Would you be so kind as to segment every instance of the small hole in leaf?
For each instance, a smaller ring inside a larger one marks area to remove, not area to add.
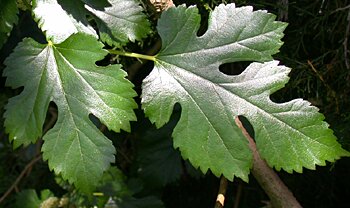
[[[46,116],[45,121],[43,128],[43,135],[53,127],[57,121],[58,115],[57,105],[53,102],[51,102],[50,101],[49,106]]]
[[[104,128],[104,126],[98,118],[92,114],[89,114],[89,119],[96,127],[100,129],[103,128]]]
[[[175,103],[174,108],[173,106],[173,111],[168,123],[171,127],[171,128],[175,128],[176,125],[180,119],[182,111],[182,108],[180,104],[179,103]]]
[[[235,63],[228,63],[220,65],[219,69],[220,71],[221,72],[227,75],[238,75],[240,74],[249,66],[250,62],[237,62]]]
[[[142,91],[142,83],[144,79],[148,76],[154,67],[154,62],[150,61],[147,61],[142,63],[138,61],[136,61],[130,65],[122,68],[128,73],[128,77],[127,78],[135,85],[134,90],[139,94],[137,95],[141,95]],[[140,97],[141,96],[138,96],[134,98],[139,104],[141,102]]]
[[[197,36],[199,37],[203,35],[207,31],[208,27],[208,22],[209,12],[203,8],[201,7],[199,7],[199,12],[201,15],[200,27],[199,28],[197,32]]]
[[[89,115],[89,119],[96,127],[97,128],[106,136],[107,136],[112,132],[110,131],[109,131],[107,126],[102,123],[99,118],[94,115],[90,113]]]
[[[111,54],[107,54],[103,59],[95,62],[96,65],[99,66],[107,66],[109,65],[114,61],[112,60],[113,58]]]
[[[253,126],[251,124],[247,118],[241,115],[239,116],[238,116],[243,126],[247,131],[249,134],[253,139],[255,138],[255,134]]]
[[[110,7],[112,6],[110,2],[107,1],[109,0],[101,0],[97,1],[89,0],[83,0],[84,3],[89,6],[95,9],[97,9],[101,11],[104,11],[105,7]]]

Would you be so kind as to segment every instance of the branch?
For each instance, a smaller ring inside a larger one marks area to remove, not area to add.
[[[347,5],[347,6],[340,8],[338,8],[332,12],[331,13],[331,14],[341,11],[345,10],[350,9],[350,5]]]
[[[350,70],[350,64],[348,58],[348,41],[350,30],[350,9],[349,7],[347,18],[348,23],[346,28],[344,41],[343,42],[344,53],[345,65],[348,70]]]
[[[238,208],[239,206],[241,196],[243,187],[242,181],[239,181],[236,195],[234,199],[235,199],[234,205],[233,208]]]
[[[278,5],[279,5],[278,14],[279,12],[278,16],[278,20],[281,21],[287,21],[288,19],[289,2],[289,0],[279,0]]]
[[[242,124],[238,117],[236,117],[235,121],[237,125],[242,131],[243,134],[247,139],[249,143],[249,146],[253,154],[253,166],[251,172],[265,192],[270,198],[272,207],[277,208],[301,208],[301,206],[292,193],[286,186],[274,171],[267,164],[260,156],[257,150],[256,145],[254,141]]]
[[[17,186],[21,180],[32,167],[33,165],[41,159],[41,155],[38,155],[29,162],[22,171],[15,181],[2,197],[0,199],[0,205],[7,197]]]
[[[38,155],[31,160],[25,167],[15,181],[11,186],[0,199],[0,204],[3,202],[14,189],[17,189],[17,187],[20,182],[25,175],[30,172],[35,163],[37,163],[42,157],[39,151],[39,155]],[[51,113],[51,118],[45,126],[44,125],[43,135],[54,125],[57,119],[57,113],[54,108],[50,107],[49,110],[50,115]],[[37,143],[40,144],[40,142]]]
[[[331,97],[334,99],[336,106],[335,112],[339,114],[340,110],[339,107],[339,103],[338,99],[336,95],[336,93],[327,82],[326,82],[321,73],[318,72],[310,60],[307,60],[307,64],[311,67],[312,71],[315,72],[315,73],[317,76],[321,81],[326,88],[327,90],[327,92],[329,92]]]
[[[226,178],[223,176],[221,176],[220,183],[220,185],[216,201],[215,206],[214,208],[223,208],[224,206],[225,196],[227,189],[228,182]]]

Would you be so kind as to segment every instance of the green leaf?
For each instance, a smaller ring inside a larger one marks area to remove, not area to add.
[[[84,4],[80,1],[62,0],[33,0],[33,13],[36,20],[39,26],[46,34],[47,39],[52,41],[54,44],[60,43],[67,39],[71,35],[79,32],[82,33],[89,34],[97,38],[95,30],[91,27],[86,19],[86,12],[84,8]]]
[[[105,196],[116,196],[121,198],[124,197],[128,197],[132,195],[133,193],[129,189],[126,183],[127,178],[126,177],[122,172],[121,170],[116,167],[110,167],[103,175],[101,179],[99,184],[98,189],[100,192],[104,193]]]
[[[335,137],[316,107],[311,107],[308,102],[298,99],[285,103],[278,104],[271,101],[268,96],[283,87],[288,80],[289,67],[279,66],[277,60],[265,63],[252,63],[242,74],[235,76],[229,76],[219,72],[219,66],[224,63],[240,61],[266,61],[272,59],[271,55],[277,53],[279,48],[282,44],[281,40],[286,24],[274,21],[275,16],[264,11],[252,11],[252,7],[246,7],[236,8],[234,4],[219,5],[210,15],[208,29],[205,34],[198,38],[196,34],[200,24],[200,18],[197,8],[181,6],[167,10],[162,15],[158,23],[158,30],[162,40],[162,48],[158,55],[153,71],[143,82],[142,101],[143,108],[147,116],[159,127],[168,122],[175,103],[179,103],[182,108],[182,115],[173,133],[175,147],[179,147],[184,158],[188,158],[195,167],[200,167],[204,173],[210,168],[214,174],[218,176],[222,174],[231,181],[235,175],[247,181],[252,161],[252,156],[246,139],[236,125],[234,119],[239,115],[245,116],[254,127],[257,146],[263,158],[278,170],[282,168],[289,172],[293,170],[301,172],[303,167],[314,169],[316,164],[324,166],[325,160],[333,161],[341,156],[349,155],[337,142]]]
[[[40,207],[41,202],[42,202],[37,195],[36,191],[33,189],[29,189],[31,190],[24,190],[19,193],[16,197],[16,203],[15,207],[22,208],[20,207],[35,208]]]
[[[138,152],[137,159],[139,167],[138,168],[138,174],[144,179],[145,179],[148,185],[154,187],[158,188],[172,182],[178,180],[183,172],[183,165],[181,160],[181,156],[178,150],[173,149],[173,143],[171,137],[171,133],[174,126],[174,122],[171,123],[173,124],[165,126],[157,131],[154,127],[147,130],[148,131],[143,131],[142,136],[137,141]]]
[[[130,41],[140,40],[148,35],[151,31],[150,24],[147,19],[146,15],[142,12],[142,8],[137,0],[106,0],[102,1],[90,0],[73,1],[69,0],[35,0],[33,3],[33,11],[35,18],[38,22],[40,28],[46,33],[47,39],[56,44],[62,42],[69,37],[69,36],[78,32],[93,35],[91,36],[97,37],[95,30],[90,25],[86,18],[89,15],[94,15],[100,35],[101,40],[109,44],[118,46],[123,45]]]
[[[148,196],[141,198],[137,198],[132,195],[136,194],[128,184],[126,184],[127,179],[125,175],[116,167],[110,167],[103,175],[98,188],[98,191],[102,192],[104,196],[109,198],[107,202],[104,207],[108,207],[131,208],[144,208],[151,207],[149,208],[163,207],[163,203],[157,198],[152,196]],[[139,181],[137,181],[137,187],[142,188]],[[130,180],[127,182],[130,183]],[[101,199],[101,197],[98,198]]]
[[[17,23],[18,21],[18,16],[17,18],[18,10],[15,0],[0,0],[0,6],[1,4],[0,11],[0,49],[4,43],[9,35],[13,27],[13,25]]]
[[[102,10],[93,8],[87,5],[85,7],[92,13],[97,17],[96,20],[99,28],[101,40],[111,45],[115,45],[126,44],[129,40],[133,42],[137,40],[140,40],[148,35],[151,31],[150,24],[147,19],[145,14],[142,12],[143,10],[141,6],[139,5],[139,1],[135,0],[108,0],[112,6],[106,7]]]
[[[89,114],[93,114],[110,129],[117,132],[121,129],[130,131],[129,121],[136,119],[132,108],[138,107],[132,98],[137,94],[132,90],[133,85],[124,78],[126,74],[119,65],[115,65],[104,67],[95,66],[96,61],[101,59],[108,53],[102,49],[103,45],[93,37],[82,34],[75,34],[61,44],[55,45],[51,43],[46,45],[38,43],[31,39],[26,39],[17,46],[14,52],[5,62],[7,66],[3,74],[7,76],[6,85],[15,88],[24,86],[23,93],[9,100],[5,114],[5,127],[16,148],[22,144],[26,145],[34,141],[42,135],[42,129],[48,106],[50,101],[55,102],[58,107],[58,118],[54,127],[43,137],[44,143],[42,149],[44,159],[48,160],[50,168],[55,170],[57,174],[61,173],[64,179],[74,182],[76,186],[84,191],[89,191],[96,185],[104,170],[108,169],[109,163],[114,162],[114,156],[115,150],[112,144],[95,126],[89,119]]]
[[[49,190],[46,189],[41,191],[40,198],[38,196],[35,190],[33,189],[26,189],[28,190],[24,190],[17,194],[16,198],[16,202],[15,207],[20,208],[24,208],[22,207],[29,208],[36,208],[41,207],[42,203],[46,200],[50,198],[50,197],[54,198],[56,197],[52,197],[53,195],[53,193]]]

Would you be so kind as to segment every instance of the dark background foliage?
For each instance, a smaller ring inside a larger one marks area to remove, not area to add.
[[[320,109],[344,148],[350,150],[350,63],[349,53],[350,1],[344,0],[253,0],[239,0],[234,2],[239,6],[252,5],[255,10],[264,9],[277,15],[278,19],[289,23],[281,50],[275,57],[285,65],[293,68],[290,81],[285,88],[271,96],[277,103],[300,97],[308,100]],[[122,170],[128,190],[133,190],[136,198],[152,195],[161,199],[166,207],[172,208],[199,207],[213,207],[220,180],[210,173],[203,175],[180,157],[180,153],[172,148],[171,133],[174,126],[179,117],[180,108],[177,107],[169,125],[158,130],[145,118],[141,110],[137,110],[138,122],[132,122],[132,133],[123,132],[118,134],[108,131],[101,125],[102,130],[114,143],[118,153],[115,165]],[[303,174],[288,174],[282,171],[279,175],[304,207],[349,207],[350,185],[350,158],[343,158],[324,167],[317,167],[316,171],[304,170]],[[96,199],[92,196],[82,196],[72,187],[62,182],[50,172],[45,162],[40,161],[29,167],[24,177],[16,187],[15,192],[27,189],[35,189],[39,194],[42,189],[50,189],[56,197],[69,196],[74,206],[96,204]],[[4,193],[14,182],[24,168],[40,151],[41,142],[26,147],[13,150],[3,127],[3,120],[1,120],[0,145],[0,196]],[[249,184],[237,180],[229,183],[225,207],[262,207],[269,200],[252,176]],[[28,11],[20,11],[19,22],[14,28],[8,40],[0,52],[1,73],[4,68],[3,61],[24,37],[32,37],[41,42],[46,41]],[[140,63],[136,60],[108,57],[98,63],[102,65],[118,62],[123,63],[136,90],[140,93],[142,80],[152,68],[152,63]],[[155,35],[145,40],[143,44],[130,44],[126,46],[127,50],[145,53],[155,53],[160,44]],[[234,1],[197,0],[179,1],[174,4],[198,5],[203,18],[207,17],[210,9],[221,3],[229,3]],[[0,111],[2,115],[8,98],[18,94],[20,90],[12,90],[4,87],[5,78],[1,78],[0,101]],[[228,74],[239,74],[247,64],[243,63],[222,65],[219,70]],[[18,198],[18,194],[13,193],[1,203],[0,207],[12,207]],[[48,112],[46,125],[49,126],[55,115],[55,107],[53,103]],[[202,21],[202,28],[198,33],[205,33],[206,21]],[[149,14],[155,25],[156,25],[156,16]],[[99,121],[92,117],[93,122],[100,126]],[[147,207],[140,205],[128,207]],[[284,6],[282,2],[289,3]]]

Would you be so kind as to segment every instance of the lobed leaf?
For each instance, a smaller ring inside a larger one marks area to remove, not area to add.
[[[282,44],[281,40],[286,24],[275,20],[275,16],[264,11],[253,11],[251,6],[237,8],[232,4],[217,6],[210,15],[207,30],[200,38],[196,34],[200,24],[200,18],[197,8],[181,6],[164,11],[159,21],[157,28],[162,39],[162,49],[156,56],[156,61],[153,71],[143,82],[142,99],[142,106],[147,116],[159,127],[168,122],[175,103],[179,103],[182,108],[181,117],[173,132],[174,146],[179,148],[184,158],[188,158],[195,167],[200,167],[204,173],[210,168],[214,174],[218,176],[222,174],[231,181],[235,175],[247,181],[249,170],[252,164],[252,155],[249,149],[247,140],[243,136],[234,121],[236,116],[243,115],[250,121],[254,128],[257,147],[263,158],[278,170],[282,168],[289,172],[294,171],[302,172],[302,167],[314,169],[316,164],[324,166],[325,160],[333,161],[341,156],[346,156],[350,154],[343,150],[316,107],[312,107],[308,102],[298,99],[285,103],[278,104],[271,101],[269,95],[282,88],[288,80],[289,67],[279,66],[277,60],[264,63],[252,63],[242,74],[235,76],[229,76],[219,72],[219,66],[224,63],[240,61],[267,61],[272,59],[271,55],[276,54]]]
[[[84,6],[97,17],[96,19],[100,33],[100,37],[102,41],[106,42],[111,45],[115,45],[126,44],[129,40],[133,42],[137,40],[140,40],[148,35],[151,31],[150,24],[145,15],[142,8],[137,0],[109,0],[110,6],[106,7],[102,10],[94,8],[88,5]]]
[[[91,27],[86,19],[86,13],[83,6],[84,6],[81,1],[59,0],[33,0],[33,13],[36,20],[39,26],[46,35],[47,39],[51,41],[56,44],[61,43],[73,34],[80,32],[81,33],[89,34],[97,38],[97,35],[94,29]]]
[[[0,11],[0,50],[10,33],[13,27],[13,25],[17,23],[18,21],[18,16],[17,18],[18,10],[15,0],[0,0],[0,6],[1,4]]]
[[[22,144],[26,145],[36,141],[42,134],[42,129],[50,100],[55,102],[58,108],[58,119],[53,128],[43,136],[44,143],[42,148],[44,160],[48,160],[49,167],[84,191],[90,191],[97,183],[103,172],[114,159],[115,150],[112,144],[95,126],[89,119],[89,114],[93,114],[110,129],[117,132],[121,129],[130,131],[129,121],[136,119],[132,108],[138,107],[132,98],[137,94],[132,90],[133,85],[124,78],[126,74],[119,65],[97,67],[94,62],[101,59],[108,53],[102,49],[103,45],[93,37],[78,33],[60,44],[40,44],[31,39],[26,39],[17,46],[14,52],[5,62],[7,66],[3,74],[7,76],[6,85],[15,88],[24,86],[23,92],[19,95],[10,99],[5,111],[5,127],[16,148]]]
[[[101,40],[111,45],[120,46],[132,41],[140,40],[145,37],[151,32],[150,25],[147,18],[137,0],[103,0],[105,1],[87,0],[74,1],[66,0],[35,0],[33,3],[33,11],[35,18],[38,22],[39,26],[46,34],[47,38],[56,44],[62,42],[69,37],[69,36],[78,32],[91,35],[97,38],[97,35],[95,31],[90,25],[86,17],[92,14],[96,22]]]

